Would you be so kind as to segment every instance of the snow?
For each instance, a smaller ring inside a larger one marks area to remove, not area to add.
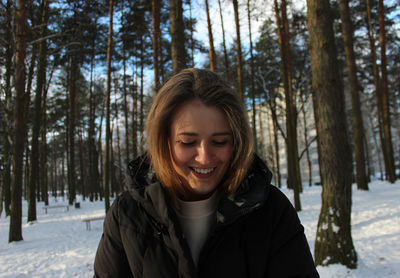
[[[26,223],[27,203],[23,202],[23,241],[8,244],[9,218],[4,218],[4,211],[0,219],[0,278],[20,278],[27,277],[31,278],[78,277],[93,277],[93,263],[98,243],[102,233],[102,221],[95,221],[91,223],[91,230],[87,231],[86,226],[82,219],[89,217],[95,217],[104,215],[104,202],[92,202],[80,200],[80,208],[70,207],[69,212],[62,208],[49,209],[47,215],[42,208],[44,203],[37,203],[37,221],[33,223]],[[370,184],[370,191],[359,191],[353,184],[352,229],[352,237],[358,256],[358,268],[352,271],[341,265],[331,265],[327,267],[317,267],[321,277],[334,278],[396,278],[400,277],[400,181],[394,184],[390,184],[386,182],[375,181]],[[304,187],[304,191],[301,195],[302,211],[298,214],[304,226],[311,250],[314,250],[314,245],[321,200],[321,186]],[[50,204],[66,204],[67,200],[51,198]],[[293,192],[286,189],[281,190],[293,201]]]

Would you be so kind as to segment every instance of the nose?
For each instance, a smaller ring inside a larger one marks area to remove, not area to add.
[[[205,165],[211,162],[212,158],[213,155],[212,150],[208,144],[203,142],[203,143],[200,144],[197,150],[196,159],[196,161],[200,163],[201,164]]]

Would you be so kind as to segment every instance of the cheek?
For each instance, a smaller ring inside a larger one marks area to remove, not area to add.
[[[174,159],[177,164],[182,164],[188,162],[192,158],[192,154],[189,150],[175,145],[172,150],[173,156]]]
[[[233,152],[232,149],[232,147],[227,147],[227,148],[223,150],[220,154],[220,160],[224,162],[229,163],[231,161]]]

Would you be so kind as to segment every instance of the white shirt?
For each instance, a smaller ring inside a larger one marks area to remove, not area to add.
[[[216,211],[218,199],[218,195],[215,191],[214,194],[208,199],[197,201],[188,201],[178,200],[178,207],[176,210],[185,237],[191,250],[193,261],[197,265],[200,253],[201,250],[208,236],[210,230],[216,218]]]

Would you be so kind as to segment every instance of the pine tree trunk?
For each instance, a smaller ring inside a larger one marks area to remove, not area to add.
[[[49,205],[48,193],[48,189],[47,168],[48,170],[47,161],[47,138],[46,140],[47,134],[47,101],[48,87],[43,89],[42,106],[42,111],[41,115],[42,119],[41,142],[40,155],[40,161],[41,179],[42,177],[41,183],[41,187],[42,201],[44,201],[45,205]],[[47,46],[46,48],[46,52],[45,56],[47,56]],[[44,67],[47,68],[47,62]]]
[[[207,23],[208,28],[209,44],[209,52],[210,66],[210,70],[214,72],[217,70],[216,57],[216,55],[214,47],[214,42],[212,28],[211,21],[210,17],[209,10],[208,0],[205,0],[206,9]]]
[[[125,163],[128,164],[130,160],[130,140],[129,123],[128,112],[128,108],[127,93],[128,95],[127,89],[127,85],[126,78],[127,80],[126,69],[126,65],[125,46],[123,46],[123,98],[124,102],[123,106],[124,112],[125,135]]]
[[[262,116],[262,105],[261,107],[258,111],[258,115],[259,133],[259,152],[261,156],[261,157],[265,158],[265,150],[264,152],[265,145],[264,140],[265,142],[264,135],[263,119]]]
[[[230,81],[230,77],[229,64],[227,51],[226,47],[225,34],[224,23],[222,11],[221,4],[221,0],[218,0],[220,16],[221,20],[222,35],[223,43],[224,60],[225,72],[225,77],[228,82]]]
[[[116,105],[116,124],[117,142],[117,147],[118,159],[118,163],[119,167],[116,169],[118,173],[117,186],[117,193],[118,193],[122,192],[123,188],[122,187],[123,183],[123,179],[122,168],[123,167],[122,160],[122,155],[120,143],[120,134],[118,120],[118,105]]]
[[[114,195],[116,182],[115,179],[115,166],[114,151],[114,147],[113,149],[114,144],[113,140],[114,128],[114,123],[113,121],[111,129],[110,142],[110,147],[111,145],[110,152],[110,193],[111,198]]]
[[[366,13],[367,27],[370,47],[371,55],[371,59],[373,70],[374,81],[377,111],[377,116],[379,132],[379,136],[381,141],[382,150],[383,154],[385,151],[385,146],[384,148],[385,143],[383,131],[383,122],[382,118],[383,118],[382,114],[383,114],[381,85],[380,78],[379,69],[377,64],[377,60],[375,42],[372,20],[370,0],[366,0],[366,7],[367,5]],[[385,167],[386,169],[386,158],[385,153],[384,155]]]
[[[301,109],[303,115],[304,137],[305,144],[306,148],[306,157],[308,168],[309,175],[308,176],[309,182],[309,186],[312,186],[312,165],[310,157],[309,147],[308,134],[307,122],[306,117],[305,105],[303,105],[302,104]]]
[[[190,38],[190,48],[191,52],[190,55],[191,67],[193,67],[195,66],[194,57],[195,48],[194,31],[193,24],[194,26],[194,21],[192,15],[192,4],[191,0],[187,0],[186,4],[189,6],[189,20]]]
[[[100,191],[100,179],[98,165],[99,155],[96,147],[95,130],[95,115],[96,111],[95,102],[95,98],[93,90],[94,84],[94,70],[95,48],[95,38],[92,43],[91,68],[90,82],[89,91],[89,127],[88,131],[89,153],[89,197],[90,201],[97,200],[98,198],[98,194]]]
[[[278,121],[276,113],[276,103],[275,98],[276,97],[272,98],[272,105],[273,109],[271,109],[271,113],[273,118],[274,143],[275,153],[276,173],[276,174],[278,178],[278,187],[281,188],[282,186],[280,168],[280,161],[279,148],[278,133],[278,129],[277,125]]]
[[[74,203],[76,197],[75,162],[75,109],[76,87],[78,66],[77,64],[76,57],[72,56],[70,58],[70,62],[69,95],[69,106],[68,129],[68,193],[69,206]]]
[[[39,48],[39,60],[37,70],[36,91],[34,104],[35,106],[35,110],[34,123],[32,132],[30,166],[28,193],[28,216],[27,220],[28,222],[36,220],[36,188],[40,186],[39,181],[39,140],[42,118],[42,96],[45,88],[46,80],[47,56],[47,47],[46,40],[41,40]],[[44,0],[41,5],[41,22],[42,28],[40,36],[42,38],[46,37],[47,33],[47,16],[48,2]]]
[[[105,111],[105,107],[103,107],[101,115],[99,127],[99,131],[97,143],[98,147],[98,158],[100,167],[99,180],[99,184],[98,182],[95,198],[96,202],[97,201],[99,197],[101,201],[103,200],[104,192],[104,179],[100,177],[104,177],[104,165],[103,160],[104,162],[103,155],[102,142],[103,122]]]
[[[312,83],[314,91],[316,125],[320,149],[319,158],[321,178],[323,183],[321,212],[319,218],[315,243],[315,265],[343,264],[349,268],[355,268],[357,264],[357,255],[352,241],[351,230],[351,209],[352,199],[351,195],[352,169],[351,149],[349,144],[346,124],[343,87],[338,64],[336,48],[334,40],[332,12],[328,0],[307,0],[307,20],[310,42],[310,52],[312,71]]]
[[[2,176],[3,180],[3,189],[4,207],[5,215],[9,216],[11,212],[11,158],[12,160],[11,151],[11,135],[12,131],[11,122],[12,115],[11,100],[11,77],[13,69],[12,61],[13,53],[12,26],[11,27],[12,17],[12,1],[8,0],[6,4],[5,18],[6,26],[5,30],[6,30],[4,38],[7,43],[5,51],[5,61],[4,90],[5,94],[4,105],[4,116],[3,121],[4,125],[3,150],[3,157],[4,161],[3,166]]]
[[[110,158],[111,152],[111,138],[110,122],[111,120],[110,115],[110,111],[111,79],[111,59],[112,53],[113,31],[113,0],[109,0],[109,29],[108,33],[107,56],[107,80],[106,103],[106,136],[105,155],[104,178],[104,187],[105,207],[106,213],[110,207],[110,202],[109,198],[110,190],[110,186],[111,156]]]
[[[243,100],[245,99],[244,92],[243,75],[242,54],[241,46],[240,29],[239,13],[238,4],[238,0],[232,0],[234,9],[235,20],[236,32],[236,39],[237,53],[236,57],[237,63],[236,68],[237,66],[237,76],[238,90]]]
[[[279,11],[277,0],[274,0],[275,13],[277,24],[278,38],[280,49],[281,57],[282,77],[284,85],[285,99],[286,127],[286,142],[285,140],[287,151],[287,172],[288,176],[287,183],[288,187],[294,189],[294,206],[297,211],[301,211],[300,194],[302,187],[301,182],[297,141],[297,116],[295,100],[293,92],[292,79],[291,65],[289,35],[288,23],[286,9],[286,1],[282,0],[280,14]]]
[[[143,37],[141,37],[141,46],[142,46],[140,50],[140,123],[139,127],[140,131],[140,154],[144,153],[144,125],[144,60]]]
[[[342,23],[342,31],[346,56],[346,58],[352,105],[353,133],[354,131],[354,153],[356,164],[356,181],[358,189],[364,190],[368,190],[368,185],[365,162],[364,143],[364,130],[363,123],[359,93],[360,87],[357,78],[357,69],[355,61],[355,56],[353,44],[353,30],[348,2],[348,0],[340,0],[339,4]]]
[[[26,133],[27,129],[25,116],[26,116],[27,105],[29,100],[25,91],[25,69],[26,47],[26,40],[25,42],[27,25],[26,18],[26,1],[22,0],[18,0],[16,10],[16,37],[16,47],[14,63],[15,64],[14,73],[15,94],[14,111],[14,124],[13,153],[13,157],[12,161],[13,167],[13,173],[11,187],[12,194],[11,203],[11,212],[9,234],[9,242],[18,241],[23,240],[22,233],[22,201],[23,169],[23,155],[25,148]]]
[[[37,56],[38,48],[37,43],[33,44],[31,50],[29,66],[27,74],[26,85],[26,93],[29,97],[31,94],[32,86],[36,63],[37,61]],[[35,17],[33,7],[33,3],[34,2],[30,1],[26,4],[29,5],[29,10],[27,10],[27,12],[29,11],[29,21],[31,22],[32,26],[36,26],[37,24],[36,15]],[[37,35],[35,31],[33,29],[31,32],[27,33],[28,38],[27,36],[26,40],[33,40],[37,39]],[[29,117],[28,116],[28,110],[24,112],[27,113],[25,117]],[[28,181],[29,179],[29,174],[26,176]],[[28,169],[28,174],[29,172],[29,167]],[[29,106],[29,102],[27,105]]]
[[[138,126],[137,121],[138,123],[138,95],[137,88],[135,88],[133,93],[132,94],[132,100],[134,105],[134,109],[132,111],[132,140],[133,154],[133,158],[136,158],[138,154],[137,150],[138,140],[137,141]]]
[[[65,153],[63,150],[62,154],[61,167],[61,184],[60,188],[61,192],[61,195],[64,201],[65,191],[65,180],[66,182],[65,173]]]
[[[396,179],[392,142],[391,127],[389,99],[387,69],[386,44],[385,24],[385,20],[384,7],[383,0],[379,0],[379,14],[380,38],[381,60],[381,83],[382,105],[382,119],[384,138],[385,143],[383,144],[385,160],[386,172],[387,179],[390,183],[394,183]]]
[[[170,10],[169,14],[170,22],[171,47],[172,65],[173,73],[175,74],[182,70],[182,69],[186,68],[186,52],[184,42],[184,28],[183,15],[182,0],[170,0]]]
[[[159,47],[160,29],[160,17],[161,1],[159,0],[152,0],[152,10],[153,32],[153,43],[152,41],[153,49],[153,60],[154,82],[154,90],[156,93],[160,86],[160,82],[159,61],[159,53],[160,45]],[[127,112],[124,113],[127,115]],[[126,127],[127,129],[127,125],[126,123]]]
[[[255,86],[254,82],[255,78],[254,62],[253,47],[252,37],[251,22],[251,15],[250,4],[250,0],[247,0],[248,21],[249,31],[250,56],[250,70],[251,74],[250,79],[251,85],[250,90],[250,94],[252,101],[252,118],[253,136],[256,143],[256,150],[257,148],[257,144],[258,140],[257,139],[256,118],[256,107]]]
[[[53,171],[52,187],[52,196],[56,198],[58,197],[58,191],[57,193],[60,184],[59,181],[59,173],[58,168],[59,170],[58,158],[58,154],[54,151],[52,152],[53,156]],[[53,150],[56,150],[56,142],[57,141],[53,140]]]
[[[159,58],[160,64],[159,62],[160,70],[161,83],[164,83],[166,78],[165,76],[164,63],[163,46],[162,36],[161,32],[162,32],[160,29],[159,40]]]
[[[86,153],[84,146],[83,138],[82,135],[82,131],[80,131],[79,134],[79,154],[80,170],[80,174],[81,178],[80,182],[81,186],[81,191],[82,199],[85,200],[87,193],[86,186],[88,183],[88,176],[87,172],[85,155]]]

